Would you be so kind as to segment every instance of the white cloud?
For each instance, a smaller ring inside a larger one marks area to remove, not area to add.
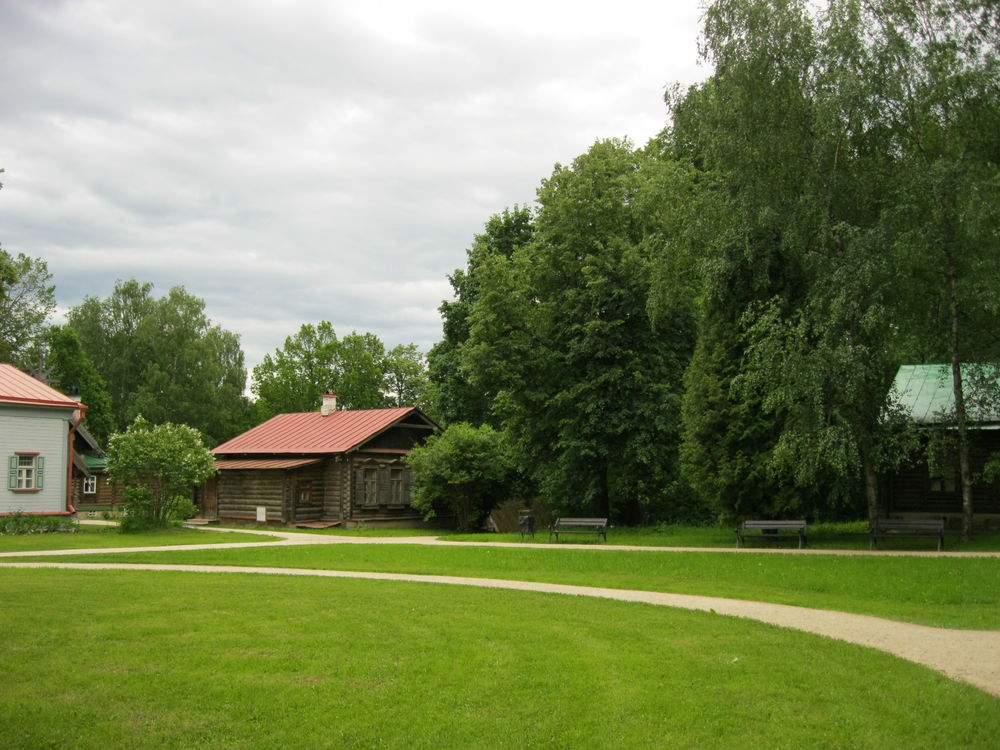
[[[6,249],[44,258],[54,274],[60,306],[71,306],[87,295],[107,296],[118,278],[152,281],[160,293],[179,283],[205,300],[210,318],[241,335],[250,367],[306,322],[329,319],[339,332],[371,330],[389,346],[413,341],[426,348],[441,335],[437,306],[451,292],[445,276],[465,262],[464,250],[491,214],[530,201],[555,162],[567,163],[598,138],[628,136],[641,144],[665,124],[662,88],[673,81],[692,82],[705,73],[695,65],[698,4],[625,0],[610,6],[556,2],[329,2],[325,0],[134,3],[130,0],[0,3],[0,40],[6,59],[0,71],[0,165],[7,170],[0,198],[0,239]]]

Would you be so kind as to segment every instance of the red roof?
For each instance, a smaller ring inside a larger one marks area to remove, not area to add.
[[[40,381],[26,374],[9,364],[0,363],[0,403],[24,404],[73,408],[81,408],[82,404],[57,391]]]
[[[297,459],[220,459],[215,461],[215,467],[219,470],[271,469],[285,469],[296,468],[321,462],[322,458],[301,458]]]
[[[349,411],[337,411],[325,416],[318,412],[281,414],[213,449],[213,454],[220,455],[286,454],[323,454],[344,453],[360,445],[417,410],[413,407]]]

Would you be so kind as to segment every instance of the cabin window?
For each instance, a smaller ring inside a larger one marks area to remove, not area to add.
[[[931,492],[953,493],[957,491],[958,484],[956,472],[952,470],[946,470],[930,474],[930,481],[929,488]]]
[[[298,501],[299,505],[305,505],[309,504],[311,493],[311,482],[303,482],[299,484]]]
[[[404,504],[403,493],[403,469],[399,468],[390,469],[389,485],[390,493],[390,504],[395,504],[399,505]]]
[[[95,494],[97,490],[97,477],[92,475],[83,478],[83,494]]]
[[[15,491],[37,491],[42,489],[44,484],[44,459],[38,453],[17,453],[9,457],[8,470],[8,489]]]
[[[376,468],[365,468],[363,471],[363,505],[370,506],[378,505],[378,473]]]

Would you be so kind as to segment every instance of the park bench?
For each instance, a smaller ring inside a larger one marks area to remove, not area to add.
[[[783,538],[787,538],[793,533],[797,535],[799,548],[806,546],[807,521],[803,520],[745,520],[736,528],[737,542],[737,547],[742,547],[747,537],[758,538],[770,541],[776,541]]]
[[[875,518],[870,527],[870,549],[877,549],[878,540],[890,537],[903,537],[912,538],[937,536],[937,551],[943,550],[944,540],[944,519],[915,519]]]
[[[602,536],[607,542],[607,534],[608,518],[557,518],[550,528],[549,533],[549,539],[551,543],[553,535],[558,543],[560,534],[595,534],[598,542]]]

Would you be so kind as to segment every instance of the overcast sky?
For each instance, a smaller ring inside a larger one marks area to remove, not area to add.
[[[667,122],[662,90],[671,82],[693,83],[708,74],[697,62],[700,0],[588,2],[324,0],[0,0],[0,167],[5,168],[0,195],[0,242],[5,250],[45,259],[63,311],[87,295],[107,297],[118,278],[151,281],[158,296],[177,284],[205,300],[208,317],[241,337],[249,369],[307,322],[332,321],[336,332],[373,331],[389,346],[413,341],[426,351],[442,335],[437,305],[451,294],[446,275],[465,264],[465,250],[490,216],[514,204],[531,204],[540,181],[601,138],[628,137],[641,146]]]

